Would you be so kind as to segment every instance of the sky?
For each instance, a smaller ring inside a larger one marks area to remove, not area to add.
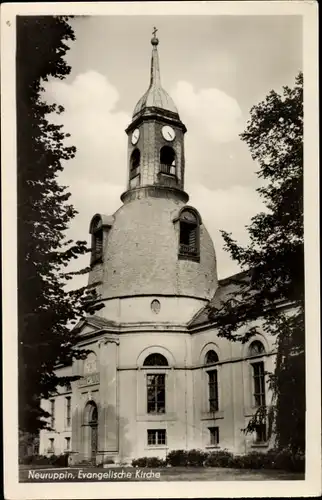
[[[154,25],[158,28],[160,68],[162,86],[171,95],[188,130],[185,136],[185,189],[190,197],[189,203],[198,209],[215,245],[218,275],[220,279],[238,272],[239,267],[224,250],[220,230],[229,231],[242,246],[248,243],[246,227],[252,217],[264,208],[255,189],[261,185],[256,173],[258,167],[252,159],[247,146],[238,136],[245,128],[251,107],[263,100],[270,90],[281,91],[284,85],[293,86],[297,74],[302,68],[302,18],[298,16],[157,16],[86,16],[74,18],[71,22],[76,38],[71,44],[65,59],[72,67],[70,75],[63,81],[52,79],[45,86],[45,99],[49,102],[57,102],[65,107],[65,113],[56,118],[72,136],[66,143],[76,145],[77,151],[75,159],[67,162],[59,181],[70,187],[71,201],[79,213],[70,226],[68,237],[90,241],[88,232],[90,220],[95,213],[113,214],[121,205],[120,194],[126,190],[127,160],[127,139],[125,128],[129,125],[135,105],[147,89],[149,84],[151,49],[150,39]],[[88,264],[89,257],[85,256],[84,265]]]

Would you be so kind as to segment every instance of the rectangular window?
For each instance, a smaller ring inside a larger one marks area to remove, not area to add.
[[[148,430],[147,433],[148,445],[153,446],[162,445],[166,445],[166,430],[164,429],[151,429],[153,430]]]
[[[165,413],[165,374],[152,374],[147,376],[147,413]]]
[[[264,362],[258,362],[252,364],[253,371],[254,393],[254,405],[257,407],[265,405],[265,381]]]
[[[257,425],[255,433],[256,433],[255,438],[255,442],[258,443],[265,443],[267,440],[267,434],[266,423],[262,423]]]
[[[72,397],[68,396],[65,398],[66,406],[66,427],[70,427],[71,423],[71,398]]]
[[[210,445],[212,445],[214,446],[219,444],[219,427],[210,427],[209,429],[210,441]]]
[[[54,438],[50,438],[49,441],[49,447],[48,452],[50,453],[54,453],[55,450],[54,445]]]
[[[66,437],[65,440],[65,450],[68,451],[70,450],[70,445],[71,439],[70,437]]]
[[[213,371],[208,372],[208,378],[209,400],[209,411],[212,412],[218,411],[219,406],[218,401],[218,383],[217,370],[213,370]]]
[[[51,428],[55,429],[55,400],[53,399],[54,400],[50,400],[50,411],[51,417],[50,424]]]

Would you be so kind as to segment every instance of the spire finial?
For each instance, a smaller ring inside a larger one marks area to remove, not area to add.
[[[153,47],[152,52],[151,67],[151,71],[150,86],[154,85],[156,86],[160,86],[161,88],[160,75],[159,62],[157,46],[159,42],[158,38],[156,36],[157,31],[158,31],[156,27],[154,27],[152,32],[153,38],[151,39],[151,43]]]
[[[151,39],[151,43],[153,46],[157,46],[159,42],[158,37],[157,39],[156,34],[158,30],[156,27],[154,27],[152,32],[153,38]]]

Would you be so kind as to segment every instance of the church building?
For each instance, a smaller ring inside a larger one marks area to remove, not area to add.
[[[41,430],[39,452],[43,454],[70,452],[73,463],[131,462],[133,458],[148,456],[165,457],[171,450],[196,448],[206,450],[225,449],[240,454],[253,450],[266,450],[268,445],[265,425],[251,435],[242,431],[257,408],[271,399],[264,372],[273,371],[275,355],[274,339],[258,334],[245,344],[218,337],[214,323],[208,318],[209,307],[216,309],[236,287],[236,279],[242,279],[243,273],[221,280],[217,278],[216,256],[213,242],[197,209],[189,204],[189,197],[184,188],[185,166],[184,138],[187,130],[172,99],[161,85],[157,38],[155,32],[152,39],[151,75],[148,89],[136,104],[131,122],[125,130],[128,138],[127,187],[121,196],[122,206],[113,214],[94,214],[89,226],[92,242],[89,282],[99,292],[104,308],[78,323],[79,347],[90,352],[85,360],[75,360],[72,366],[58,368],[59,375],[77,375],[81,377],[43,405],[51,413],[51,430]]]

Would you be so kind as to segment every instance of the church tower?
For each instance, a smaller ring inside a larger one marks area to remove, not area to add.
[[[252,344],[235,343],[219,336],[215,325],[209,317],[209,306],[216,308],[236,291],[236,280],[224,279],[218,284],[214,244],[197,209],[188,204],[188,195],[184,190],[185,157],[184,152],[184,138],[186,130],[173,101],[161,85],[157,37],[154,29],[152,41],[151,75],[149,87],[135,107],[131,122],[126,130],[128,145],[128,173],[126,191],[121,195],[122,205],[113,215],[95,214],[90,223],[92,242],[89,284],[98,291],[103,308],[79,322],[75,328],[79,339],[78,347],[87,351],[87,359],[75,359],[72,365],[59,367],[61,376],[75,376],[75,380],[44,406],[55,421],[55,430],[41,430],[41,454],[70,450],[73,463],[130,463],[134,457],[167,457],[171,450],[213,449],[222,448],[242,453],[256,445],[263,446],[267,429],[261,426],[254,443],[241,432],[258,406],[270,401],[265,395],[265,371],[273,372],[272,345],[259,333]]]
[[[212,241],[197,210],[187,204],[189,197],[184,188],[185,159],[184,148],[184,137],[187,130],[172,99],[161,84],[158,48],[159,40],[153,31],[150,80],[148,88],[135,106],[131,122],[126,130],[128,146],[127,182],[126,191],[120,196],[123,204],[112,216],[97,214],[93,217],[90,227],[92,238],[92,251],[90,284],[95,285],[106,305],[100,313],[107,319],[122,323],[137,322],[180,323],[186,324],[197,311],[213,297],[217,284],[216,259]],[[157,317],[151,313],[151,303],[157,303],[160,311]]]
[[[183,201],[188,201],[188,196],[184,191],[184,135],[187,129],[180,119],[177,109],[171,97],[161,86],[161,82],[158,52],[157,48],[159,42],[155,28],[151,42],[152,48],[150,84],[148,89],[135,106],[132,122],[126,130],[128,137],[128,190],[136,189],[147,186],[155,187],[160,194],[162,190],[171,188],[174,192],[178,190],[176,194]],[[126,199],[133,194],[125,194],[122,200]]]

